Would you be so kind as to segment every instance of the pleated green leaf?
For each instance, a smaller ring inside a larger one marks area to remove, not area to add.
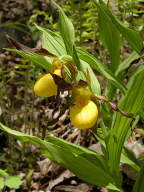
[[[37,25],[36,24],[37,29],[42,33],[42,47],[49,51],[51,53],[59,57],[59,56],[64,55],[68,54],[67,53],[66,50],[62,37],[56,33],[51,31],[52,30],[47,29],[43,27],[41,27]]]
[[[110,11],[102,0],[99,0],[99,2],[98,4],[96,0],[94,0],[94,2],[98,8],[102,10],[105,14],[106,15],[108,16],[111,21],[116,27],[122,35],[129,43],[133,50],[134,50],[138,53],[140,54],[140,53],[143,48],[143,41],[138,31],[136,31],[127,27],[118,19],[113,15],[111,11]]]
[[[73,55],[72,56],[75,63],[79,71],[80,70],[81,70],[82,65],[81,67],[80,57],[79,59],[78,55],[77,50],[75,46],[73,46]]]
[[[98,95],[100,95],[101,91],[99,82],[97,78],[89,64],[86,62],[81,60],[81,63],[82,69],[85,73],[86,75],[88,73],[89,78],[89,82],[87,83],[89,83],[89,87],[92,92]]]
[[[118,66],[119,66],[120,60],[120,45],[121,47],[120,40],[120,33],[109,17],[101,7],[102,6],[98,6],[98,12],[99,30],[100,38],[103,44],[108,50],[110,54],[111,60],[111,71],[115,72]]]
[[[116,74],[116,76],[123,71],[128,68],[131,63],[135,60],[139,58],[139,54],[137,52],[133,51],[119,66],[118,67],[115,74]]]
[[[138,172],[140,171],[140,163],[139,162],[136,158],[133,152],[124,147],[121,155],[121,162],[126,164],[130,166]]]
[[[26,142],[31,142],[39,146],[47,157],[56,163],[62,165],[70,170],[80,178],[87,182],[98,186],[102,186],[119,191],[121,190],[115,186],[114,181],[114,179],[110,176],[106,170],[107,168],[105,165],[104,161],[103,156],[83,147],[73,144],[70,143],[58,138],[50,136],[47,137],[46,140],[42,140],[37,137],[28,135],[25,134],[11,129],[1,124],[0,125],[0,129]]]
[[[119,166],[121,154],[123,146],[124,143],[127,137],[128,133],[130,129],[130,124],[132,120],[132,119],[121,115],[120,113],[115,113],[111,129],[110,134],[107,141],[108,161],[111,172],[116,176],[119,177]],[[140,112],[144,104],[144,67],[141,67],[137,72],[131,79],[128,85],[128,90],[125,96],[124,95],[120,101],[119,106],[123,111],[137,115],[138,112]]]
[[[73,49],[75,37],[74,28],[72,23],[69,19],[65,14],[61,7],[56,3],[53,1],[52,1],[57,8],[59,12],[59,27],[61,35],[64,41],[66,47],[67,53],[68,54],[72,56],[73,54]]]
[[[6,49],[6,50],[16,53],[25,58],[29,60],[30,61],[31,61],[36,65],[37,65],[49,71],[51,67],[51,64],[49,59],[47,58],[49,57],[43,56],[42,56],[38,54],[31,52],[20,51],[16,49]]]
[[[104,65],[102,63],[89,53],[79,48],[77,49],[78,53],[80,59],[86,62],[90,65],[92,69],[96,70],[109,80],[110,80],[112,84],[116,86],[118,88],[124,93],[126,92],[126,88],[125,87],[119,79],[115,77],[113,73]]]

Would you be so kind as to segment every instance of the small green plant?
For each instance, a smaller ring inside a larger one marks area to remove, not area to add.
[[[100,142],[103,150],[103,154],[97,153],[89,149],[70,143],[58,138],[50,136],[46,136],[43,140],[37,137],[28,135],[11,129],[0,123],[1,129],[15,136],[25,142],[31,142],[38,145],[49,159],[69,169],[79,177],[89,183],[115,191],[123,191],[122,186],[122,175],[120,169],[120,162],[123,162],[131,166],[138,174],[136,182],[134,186],[133,192],[142,192],[144,184],[144,176],[143,174],[144,168],[141,162],[137,160],[134,156],[124,152],[124,143],[128,136],[132,133],[131,124],[136,123],[136,116],[143,110],[144,98],[144,66],[137,66],[134,74],[128,78],[128,84],[125,86],[122,79],[126,77],[125,70],[131,67],[132,62],[137,62],[143,55],[143,42],[138,31],[131,29],[126,26],[119,20],[115,17],[102,0],[98,1],[92,1],[98,10],[99,30],[101,42],[108,51],[111,61],[110,65],[108,66],[89,53],[80,48],[75,46],[75,34],[73,25],[59,5],[53,2],[59,13],[59,25],[60,35],[45,28],[35,25],[42,35],[42,48],[40,49],[27,47],[8,36],[8,40],[17,48],[8,50],[16,53],[28,59],[48,71],[47,74],[40,78],[36,83],[34,87],[35,93],[39,96],[48,97],[54,95],[58,97],[60,92],[67,90],[69,93],[69,99],[68,103],[70,110],[70,119],[75,126],[80,129],[87,129],[93,133]],[[122,63],[121,59],[122,37],[126,39],[133,51]],[[95,75],[94,71],[98,72],[107,79],[108,83],[105,92],[105,96],[101,94],[101,87],[99,81]],[[121,97],[117,104],[112,101],[118,89]],[[99,111],[102,115],[102,118],[98,119]],[[55,73],[55,70],[60,70],[60,73]],[[84,124],[80,122],[86,120]],[[81,118],[84,114],[85,118]],[[98,134],[100,130],[101,136]]]
[[[0,170],[0,190],[4,189],[5,187],[9,187],[11,189],[18,189],[22,183],[21,177],[19,176],[11,176],[5,171],[1,169]]]

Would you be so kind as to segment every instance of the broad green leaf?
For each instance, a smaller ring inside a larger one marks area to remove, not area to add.
[[[101,40],[103,44],[108,50],[110,54],[111,58],[111,71],[115,72],[120,62],[120,34],[116,27],[112,22],[108,15],[105,13],[101,7],[102,6],[98,6],[98,14],[99,28],[99,32]]]
[[[6,49],[6,50],[16,53],[29,60],[30,61],[31,61],[35,64],[49,71],[51,67],[50,59],[49,61],[48,58],[45,57],[47,56],[42,56],[35,53],[29,52],[20,51],[16,49]]]
[[[110,70],[109,71],[105,65],[104,65],[98,60],[93,56],[87,52],[79,48],[76,50],[78,50],[78,54],[80,59],[86,62],[90,65],[92,69],[96,70],[109,80],[110,80],[112,84],[116,86],[118,88],[124,93],[126,92],[126,89],[124,85],[114,76]]]
[[[95,162],[91,162],[88,157],[86,159],[85,157],[85,153],[82,155],[78,155],[74,153],[71,152],[71,151],[57,145],[52,146],[54,147],[49,147],[49,151],[50,150],[53,157],[54,158],[58,160],[60,164],[64,166],[68,169],[74,173],[80,178],[89,183],[100,186],[104,186],[108,188],[115,188],[115,190],[120,191],[120,189],[119,189],[114,185],[112,180],[114,180],[105,172],[103,172],[101,168],[96,165],[96,160]]]
[[[4,178],[2,177],[0,177],[0,189],[3,189],[4,185]]]
[[[142,165],[141,169],[138,176],[134,186],[132,192],[143,192],[144,190],[144,165]]]
[[[52,1],[57,8],[58,8],[59,14],[59,27],[61,35],[63,38],[66,48],[68,54],[72,56],[73,54],[73,49],[75,37],[73,24],[71,22],[67,16],[65,14],[61,7],[53,1]]]
[[[68,151],[70,151],[75,154],[78,155],[82,156],[86,158],[90,161],[95,163],[100,169],[100,166],[103,170],[103,168],[106,169],[103,157],[102,156],[98,154],[93,151],[86,148],[82,147],[78,145],[76,145],[61,139],[55,137],[47,136],[46,139],[47,142],[50,142],[56,145],[62,147],[60,148],[64,148]]]
[[[10,188],[18,189],[22,183],[21,178],[20,176],[10,176],[6,178],[5,181],[5,185]]]
[[[53,159],[57,159],[58,163],[64,166],[70,170],[77,175],[77,176],[90,183],[95,184],[99,186],[104,186],[108,185],[109,182],[112,182],[111,178],[106,174],[105,173],[101,168],[96,165],[96,161],[95,163],[92,163],[91,161],[84,157],[84,153],[82,157],[82,155],[77,155],[76,153],[72,153],[71,151],[61,147],[57,145],[51,145],[50,147],[49,145],[49,150],[52,155]],[[99,178],[98,176],[99,174]]]
[[[107,141],[108,161],[110,169],[113,174],[113,175],[117,176],[119,175],[118,170],[119,168],[120,158],[124,142],[126,140],[128,133],[130,129],[130,124],[132,120],[132,119],[121,115],[120,113],[115,113],[111,129],[110,134]],[[142,67],[135,73],[137,74],[133,75],[129,83],[128,84],[128,90],[125,96],[122,97],[119,104],[119,108],[126,112],[134,114],[136,116],[141,110],[144,104],[144,67]]]
[[[94,2],[99,9],[103,10],[104,13],[108,16],[111,21],[116,27],[122,35],[129,43],[133,50],[134,49],[137,53],[141,54],[140,53],[143,48],[143,41],[138,31],[133,30],[125,26],[121,21],[117,19],[107,7],[102,0],[99,0],[99,3],[96,2],[96,0],[94,0]]]
[[[118,67],[115,74],[116,74],[117,77],[118,75],[118,74],[128,68],[131,63],[136,59],[140,57],[138,54],[138,52],[137,54],[134,50],[134,52],[131,52],[133,53],[129,55]]]
[[[57,56],[58,57],[64,55],[66,55],[66,53],[67,55],[66,50],[62,37],[56,33],[51,31],[51,30],[41,27],[37,25],[36,24],[37,29],[42,33],[42,47],[49,51],[51,53]]]
[[[114,179],[109,175],[107,171],[105,171],[106,168],[104,164],[103,158],[104,157],[88,149],[86,149],[77,145],[73,144],[70,143],[58,138],[50,136],[47,137],[46,140],[42,140],[34,136],[30,136],[11,129],[1,124],[0,123],[0,128],[5,131],[11,134],[24,141],[28,141],[32,142],[36,144],[46,153],[43,153],[49,157],[50,159],[59,164],[60,164],[69,169],[79,177],[87,182],[91,183],[98,186],[104,186],[110,188],[116,188],[116,190],[120,190],[114,185]]]
[[[96,77],[96,76],[91,68],[89,64],[84,61],[81,60],[81,64],[83,72],[85,72],[86,75],[88,71],[88,77],[89,75],[90,79],[89,87],[92,92],[98,95],[100,95],[101,90],[100,89],[100,85]]]

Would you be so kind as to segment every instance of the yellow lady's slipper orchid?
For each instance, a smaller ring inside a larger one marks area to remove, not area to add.
[[[51,74],[47,74],[43,75],[40,79],[39,78],[36,82],[34,86],[34,92],[35,92],[37,96],[48,97],[54,96],[57,95],[57,85],[55,83],[53,78]],[[54,72],[54,74],[59,75],[57,76],[61,76],[61,71],[60,69],[56,69]]]
[[[87,102],[83,101],[85,102],[82,101],[78,104],[76,104],[70,108],[70,119],[73,125],[78,128],[82,130],[88,129],[93,127],[96,124],[98,116],[98,110],[97,106],[93,101],[89,100],[85,101]]]

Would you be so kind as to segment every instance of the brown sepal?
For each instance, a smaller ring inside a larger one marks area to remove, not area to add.
[[[66,79],[66,75],[65,68],[66,66],[68,68],[71,74],[71,78],[73,82],[76,82],[77,73],[78,74],[76,65],[71,61],[67,60],[62,60],[62,64],[63,62],[61,70],[62,76],[65,80]]]
[[[77,83],[71,83],[73,84],[68,83],[62,78],[55,74],[51,73],[50,73],[52,76],[56,84],[61,91],[68,90],[72,90],[74,88],[79,88],[86,87],[87,86],[87,82],[86,82],[82,80],[81,80]]]
[[[84,88],[88,86],[88,83],[85,81],[81,80],[77,83],[73,83],[72,86],[74,88]]]
[[[75,82],[76,82],[76,78],[78,73],[76,65],[71,61],[65,61],[64,64],[65,65],[67,66],[71,73],[72,80]]]
[[[62,78],[65,79],[66,79],[66,73],[64,69],[64,65],[62,65],[61,72]]]
[[[7,34],[6,35],[5,34],[6,38],[11,45],[12,45],[17,49],[21,51],[27,52],[36,53],[43,56],[53,57],[57,57],[56,56],[49,52],[45,49],[41,48],[31,48],[22,44],[18,42]]]
[[[52,76],[56,84],[60,90],[71,90],[72,87],[71,84],[70,84],[66,82],[65,81],[64,79],[55,74],[51,73],[50,73]]]

